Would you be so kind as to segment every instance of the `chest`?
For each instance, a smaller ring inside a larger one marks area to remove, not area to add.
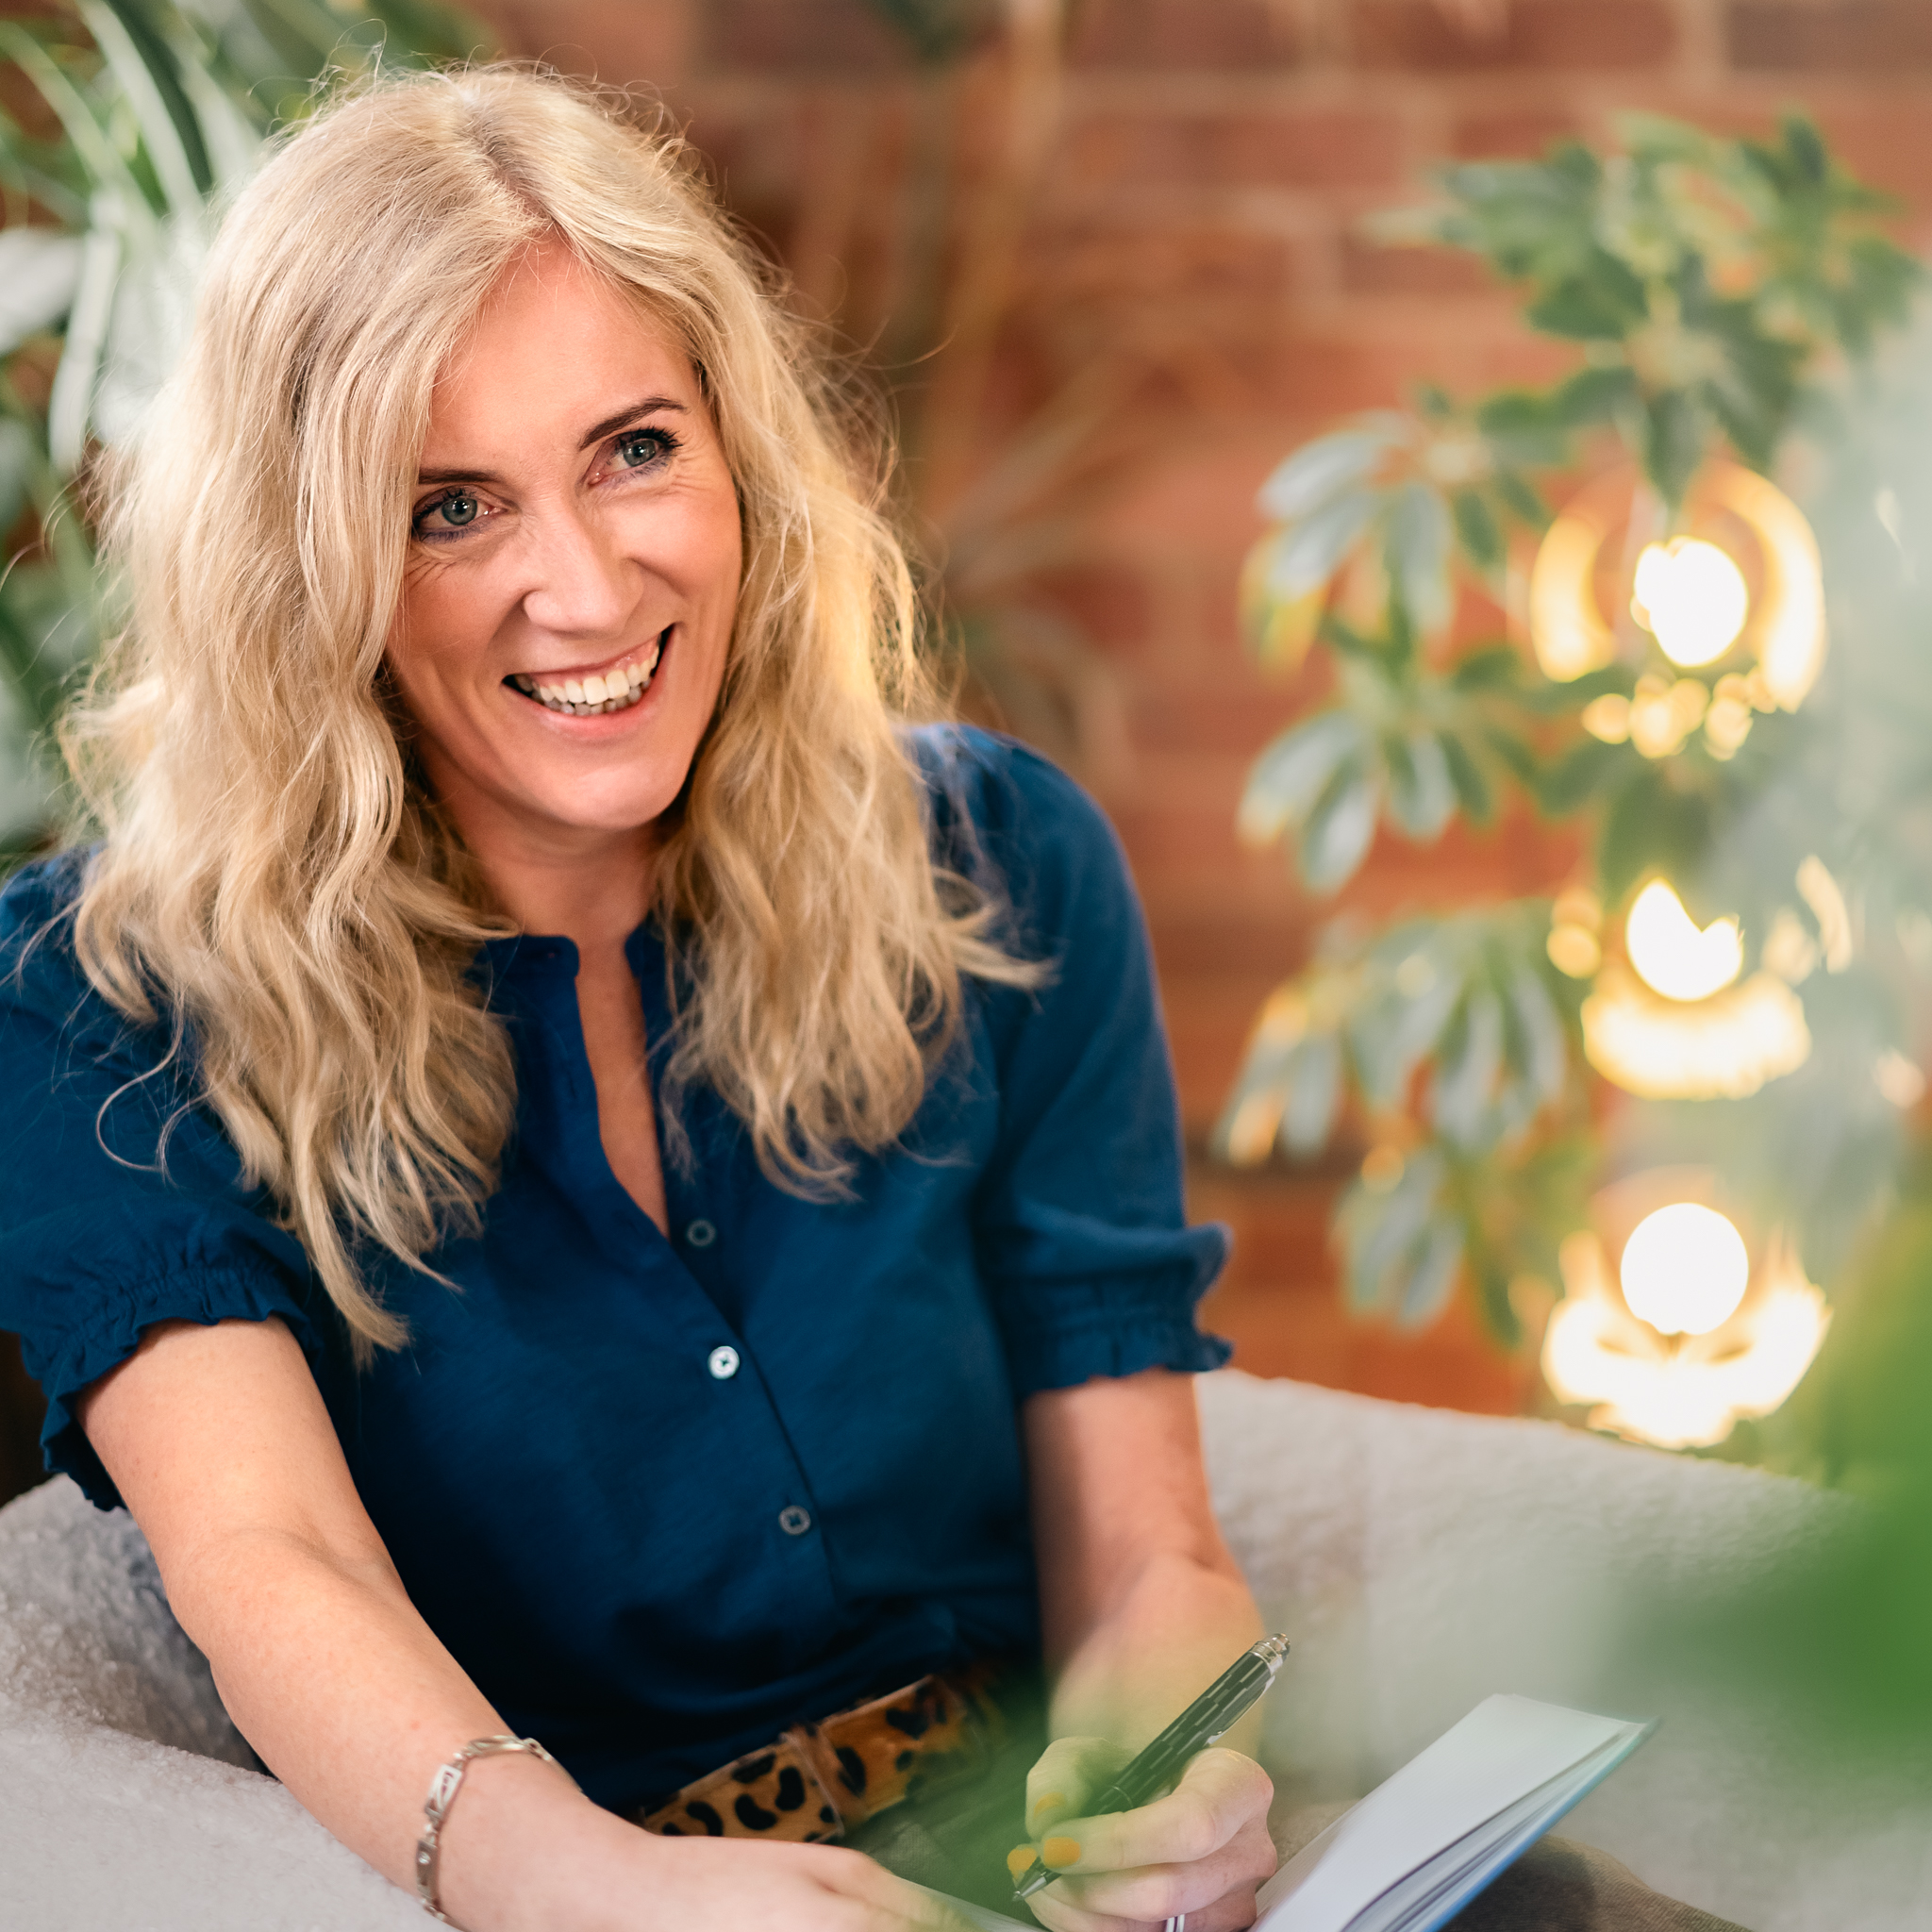
[[[617,1182],[660,1232],[669,1225],[648,1055],[649,1042],[640,986],[624,953],[613,949],[608,958],[585,957],[579,967],[575,989],[581,1047],[591,1084],[601,1152]]]

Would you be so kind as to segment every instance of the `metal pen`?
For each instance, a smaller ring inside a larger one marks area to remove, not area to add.
[[[1175,1783],[1192,1756],[1220,1739],[1253,1707],[1273,1682],[1291,1647],[1286,1638],[1276,1633],[1253,1645],[1129,1763],[1080,1814],[1089,1817],[1121,1813],[1143,1806]],[[1015,1900],[1030,1898],[1060,1875],[1038,1863],[1015,1888]]]

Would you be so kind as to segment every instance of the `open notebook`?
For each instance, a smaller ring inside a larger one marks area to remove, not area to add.
[[[1511,1695],[1491,1696],[1309,1843],[1260,1890],[1260,1932],[1433,1932],[1516,1859],[1646,1738],[1656,1725],[1597,1716]],[[960,1904],[958,1908],[987,1932],[1025,1923]]]

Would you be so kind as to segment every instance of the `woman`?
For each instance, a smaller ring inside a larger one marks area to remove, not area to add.
[[[260,1758],[343,1842],[464,1926],[854,1928],[953,1924],[943,1906],[828,1838],[892,1824],[884,1803],[995,1721],[989,1669],[1044,1654],[1054,1738],[1009,1812],[1067,1875],[1033,1906],[1051,1927],[1243,1926],[1271,1865],[1267,1777],[1233,1750],[1202,1753],[1172,1797],[1119,1818],[1081,1821],[1078,1798],[1259,1633],[1207,1506],[1189,1375],[1223,1357],[1191,1315],[1224,1244],[1181,1222],[1173,1096],[1140,920],[1111,836],[1072,786],[1011,745],[902,723],[920,702],[907,569],[854,477],[830,391],[677,151],[553,81],[490,70],[392,81],[333,108],[280,148],[225,224],[187,358],[110,490],[131,623],[66,741],[100,841],[25,873],[5,894],[0,1307],[49,1396],[49,1460],[142,1523],[180,1618]],[[467,1740],[529,1735],[543,1743],[447,1768]],[[941,1799],[897,1812],[948,1836]],[[424,1832],[433,1776],[447,1818]]]

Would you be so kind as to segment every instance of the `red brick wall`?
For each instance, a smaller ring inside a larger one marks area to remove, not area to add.
[[[1616,110],[1641,107],[1730,129],[1766,129],[1786,105],[1807,107],[1853,166],[1903,198],[1907,240],[1924,242],[1932,216],[1932,0],[1087,0],[1079,18],[1048,158],[1026,206],[1012,303],[972,435],[985,461],[1043,404],[1082,383],[1107,395],[1091,467],[1043,508],[1032,594],[1082,625],[1120,694],[1130,758],[1105,789],[1149,908],[1190,1125],[1211,1121],[1258,999],[1302,958],[1315,916],[1274,857],[1241,852],[1231,826],[1246,764],[1306,691],[1273,687],[1243,656],[1233,617],[1236,571],[1256,532],[1255,488],[1284,451],[1342,412],[1396,402],[1423,377],[1462,390],[1552,369],[1559,352],[1524,338],[1508,301],[1457,258],[1376,250],[1358,236],[1360,217],[1416,193],[1430,164],[1447,158],[1533,152],[1564,132],[1606,140]],[[929,226],[908,188],[908,171],[954,137],[969,180],[998,138],[999,78],[986,58],[943,80],[922,79],[863,0],[499,0],[494,11],[517,48],[614,81],[653,83],[720,167],[730,199],[787,259],[808,297],[860,341],[925,347],[906,313]],[[1248,1238],[1222,1300],[1254,1366],[1433,1399],[1507,1407],[1529,1385],[1455,1325],[1420,1346],[1339,1327],[1319,1236],[1327,1185],[1202,1178],[1201,1206],[1235,1217]],[[1524,823],[1485,841],[1454,838],[1427,852],[1386,841],[1353,897],[1374,911],[1547,884],[1563,859]]]

